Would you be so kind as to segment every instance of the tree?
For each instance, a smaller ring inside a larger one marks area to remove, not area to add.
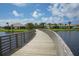
[[[51,23],[48,23],[49,27],[50,29],[51,27]]]
[[[10,28],[9,25],[9,21],[8,23],[7,21],[6,26],[7,24],[6,29],[8,29],[8,32]]]
[[[68,22],[69,26],[69,30],[71,28],[70,25],[71,25],[71,21]]]
[[[34,24],[35,28],[38,28],[38,24],[36,23]]]
[[[9,23],[7,21],[6,25],[7,23],[7,27],[9,33]]]
[[[40,23],[39,27],[41,28],[45,28],[45,23]]]
[[[13,25],[12,23],[11,27],[12,33],[13,31]]]
[[[8,30],[9,28],[9,23],[7,21],[6,25],[7,23]]]
[[[65,30],[67,26],[66,25],[68,24],[65,24]]]
[[[34,29],[34,24],[32,23],[27,23],[26,25],[27,29],[31,29],[29,30]]]
[[[59,23],[59,28],[63,27],[62,26],[61,27],[62,23]]]
[[[56,28],[56,29],[60,27],[56,24],[54,24],[54,28]]]

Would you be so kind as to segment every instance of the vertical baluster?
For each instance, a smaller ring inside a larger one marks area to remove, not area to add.
[[[21,35],[21,48],[22,46],[22,33],[20,33]]]
[[[29,32],[29,41],[30,39],[30,30]]]
[[[10,53],[11,51],[11,35],[9,35],[9,39],[10,47]]]
[[[24,37],[24,44],[25,42],[25,32],[23,33]]]
[[[16,42],[16,48],[18,48],[18,34],[14,34],[16,35],[16,40],[15,38]]]
[[[27,37],[28,31],[26,35],[26,31],[25,33],[25,44],[27,42],[28,36]]]
[[[0,56],[2,56],[2,49],[1,46],[2,48],[1,44],[2,46],[1,40],[1,36],[0,38]]]

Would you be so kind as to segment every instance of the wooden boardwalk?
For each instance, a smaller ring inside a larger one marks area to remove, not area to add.
[[[36,30],[36,35],[30,42],[20,49],[11,55],[12,56],[53,56],[57,55],[57,53],[55,45],[53,40],[45,33],[39,30]]]

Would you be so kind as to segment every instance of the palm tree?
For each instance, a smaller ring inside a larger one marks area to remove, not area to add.
[[[6,25],[7,23],[8,32],[9,30],[9,23],[7,21]]]
[[[65,24],[65,28],[66,30],[66,25],[68,24]]]
[[[8,21],[7,23],[6,23],[8,27],[9,25]]]
[[[69,30],[70,29],[71,21],[68,22],[69,26]]]

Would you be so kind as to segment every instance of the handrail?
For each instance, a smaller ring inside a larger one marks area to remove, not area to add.
[[[13,53],[13,52],[22,47],[32,39],[35,35],[35,30],[31,30],[27,32],[15,33],[6,35],[0,36],[0,55],[9,55]]]

